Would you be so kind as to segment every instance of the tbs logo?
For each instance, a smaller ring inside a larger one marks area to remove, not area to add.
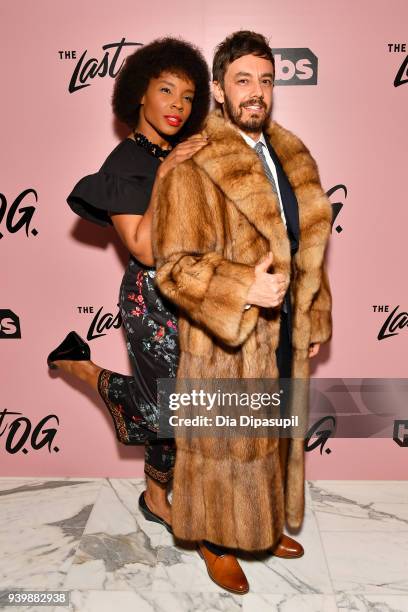
[[[407,433],[400,434],[400,431],[403,425],[405,432],[408,430],[408,420],[394,420],[393,436],[393,440],[401,447],[408,447],[408,437]]]
[[[275,81],[275,85],[317,85],[318,69],[318,59],[310,49],[306,48],[281,48],[272,50],[274,55],[276,76]]]
[[[0,309],[0,339],[17,339],[21,338],[21,331],[19,317],[15,313],[8,309]]]

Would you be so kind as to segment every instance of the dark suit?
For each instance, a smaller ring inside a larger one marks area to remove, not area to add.
[[[270,155],[276,167],[279,188],[282,204],[286,219],[288,237],[290,241],[291,257],[297,252],[299,244],[299,215],[297,199],[279,160],[272,146],[267,138],[265,138]],[[287,306],[287,314],[281,311],[280,341],[276,353],[279,372],[282,378],[290,378],[291,374],[292,350],[291,342],[292,322],[292,312],[290,300],[290,292],[289,288],[285,297],[285,302]]]

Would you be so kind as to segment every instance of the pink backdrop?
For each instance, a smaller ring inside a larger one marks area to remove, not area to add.
[[[109,75],[88,80],[89,86],[70,94],[67,87],[80,56],[87,49],[86,59],[103,57],[102,45],[121,41],[146,43],[161,35],[181,35],[201,47],[210,63],[215,45],[235,29],[254,29],[268,36],[273,48],[310,48],[318,58],[318,85],[276,87],[273,117],[303,138],[318,162],[324,189],[343,183],[349,192],[346,199],[339,190],[331,199],[345,204],[335,222],[344,231],[332,233],[328,261],[334,304],[334,336],[329,348],[323,347],[313,374],[331,377],[405,377],[408,330],[404,327],[396,336],[380,341],[376,337],[387,315],[373,312],[373,305],[408,308],[405,251],[407,224],[404,173],[408,84],[394,87],[394,79],[408,51],[390,52],[387,43],[405,43],[408,4],[404,0],[387,2],[349,2],[260,0],[250,3],[215,0],[180,2],[117,0],[74,0],[70,2],[3,0],[0,9],[2,57],[1,170],[0,190],[7,207],[1,223],[0,309],[10,309],[20,317],[22,339],[1,338],[1,409],[20,413],[35,427],[41,418],[54,413],[60,420],[47,423],[59,430],[50,448],[33,449],[27,441],[26,452],[9,453],[5,443],[14,417],[5,417],[0,429],[1,475],[136,477],[143,472],[143,448],[121,446],[116,440],[110,418],[101,402],[81,385],[74,387],[62,376],[49,373],[45,362],[48,352],[73,328],[85,337],[94,315],[99,309],[116,314],[118,290],[127,257],[111,231],[79,221],[64,202],[79,177],[96,171],[123,133],[114,124],[110,104],[113,81]],[[408,449],[399,447],[392,439],[362,440],[330,439],[331,455],[314,451],[307,454],[307,478],[405,479]],[[111,327],[104,336],[90,342],[94,360],[108,368],[130,373],[122,331]],[[35,189],[39,202],[29,193],[21,205],[36,205],[27,236],[24,227],[12,234],[7,225],[7,213],[15,198],[26,189]],[[76,51],[76,59],[61,59],[59,51]],[[94,314],[78,312],[78,306],[94,307]],[[132,48],[122,50],[117,66]]]

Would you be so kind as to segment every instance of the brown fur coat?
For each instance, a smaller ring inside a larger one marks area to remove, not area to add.
[[[291,263],[289,240],[279,210],[279,205],[256,154],[217,110],[210,114],[204,132],[209,136],[209,144],[169,173],[160,186],[154,223],[154,239],[158,286],[164,295],[180,307],[179,332],[181,353],[178,374],[179,378],[278,378],[275,352],[279,339],[280,309],[244,308],[248,290],[254,279],[254,266],[271,250],[274,256],[273,271],[290,275],[293,318],[292,341],[294,351],[292,377],[309,379],[308,347],[311,342],[326,342],[331,336],[331,294],[324,266],[324,255],[331,229],[331,206],[321,186],[317,166],[305,145],[292,133],[271,120],[265,131],[280,160],[298,201],[300,230],[299,248]],[[290,528],[300,528],[304,512],[304,452],[302,439],[290,439],[286,455],[282,450],[284,444],[275,438],[242,438],[226,445],[196,437],[193,441],[178,438],[173,490],[172,522],[175,536],[188,540],[207,539],[221,545],[249,550],[267,549],[277,543],[286,521]],[[299,398],[297,409],[306,410],[307,398]]]

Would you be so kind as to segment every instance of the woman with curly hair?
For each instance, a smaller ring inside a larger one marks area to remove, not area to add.
[[[118,440],[125,445],[145,444],[145,463],[146,489],[139,498],[139,507],[147,519],[161,523],[171,532],[171,508],[167,498],[167,484],[172,476],[175,457],[175,441],[158,438],[157,378],[175,377],[178,363],[178,340],[176,311],[160,295],[155,286],[155,271],[151,240],[151,230],[155,196],[160,182],[170,169],[191,156],[208,142],[198,133],[209,108],[209,74],[206,62],[197,48],[180,39],[164,38],[142,47],[128,57],[115,82],[112,103],[116,116],[130,127],[132,133],[115,147],[97,173],[82,178],[66,200],[73,211],[82,217],[100,225],[112,224],[130,253],[130,259],[120,287],[120,310],[127,339],[127,347],[134,375],[127,376],[102,368],[91,361],[89,346],[74,332],[70,332],[60,345],[50,353],[47,361],[50,368],[58,367],[85,381],[101,395],[112,417]]]

